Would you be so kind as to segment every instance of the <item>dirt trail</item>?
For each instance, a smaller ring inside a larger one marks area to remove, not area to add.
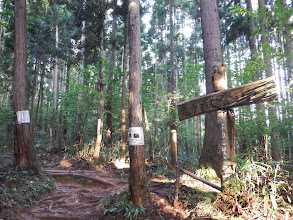
[[[69,173],[63,170],[55,170],[52,172],[47,169],[47,173],[53,176],[56,181],[56,189],[49,194],[37,199],[36,205],[27,210],[24,211],[13,219],[18,220],[38,220],[36,219],[45,220],[64,220],[83,219],[81,220],[99,219],[99,216],[95,215],[103,206],[103,200],[112,195],[121,193],[128,189],[128,184],[127,180],[123,180],[119,176],[111,174],[105,174],[91,171],[87,172],[74,171]]]

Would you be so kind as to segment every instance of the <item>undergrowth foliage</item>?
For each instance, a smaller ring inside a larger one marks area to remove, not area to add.
[[[0,174],[0,218],[7,219],[11,213],[16,213],[29,206],[33,204],[33,199],[41,194],[45,194],[54,189],[55,187],[53,179],[47,176],[43,175],[35,175],[34,173],[26,171],[18,171],[16,167],[16,169],[11,169],[8,171],[1,171]]]
[[[253,160],[253,158],[244,159],[240,158],[244,155],[239,155],[236,161],[235,169],[236,171],[234,175],[227,179],[228,182],[224,192],[219,195],[214,205],[226,214],[233,215],[249,215],[254,214],[250,211],[259,212],[273,218],[278,217],[283,214],[286,215],[293,214],[292,199],[293,192],[292,183],[292,177],[288,171],[282,168],[282,164],[280,163],[270,161],[264,162],[258,162]]]
[[[144,215],[146,210],[147,209],[142,206],[135,207],[128,199],[129,197],[129,193],[123,193],[119,195],[117,195],[109,199],[104,206],[103,212],[102,216],[103,215],[105,219],[119,219],[119,218],[127,220],[138,219],[136,220],[143,219],[144,219]]]

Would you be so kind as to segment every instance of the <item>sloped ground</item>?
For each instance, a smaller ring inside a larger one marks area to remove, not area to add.
[[[224,194],[219,198],[218,191],[185,175],[181,175],[181,180],[179,198],[179,204],[176,208],[173,206],[174,190],[174,179],[170,179],[159,175],[153,176],[153,170],[148,170],[149,184],[149,188],[151,195],[151,201],[149,206],[144,209],[136,208],[131,205],[128,200],[128,169],[119,170],[107,164],[98,166],[93,165],[85,160],[77,160],[76,158],[67,156],[59,157],[55,155],[44,154],[40,156],[41,165],[46,173],[54,177],[56,188],[48,194],[40,196],[34,199],[34,205],[8,218],[15,220],[62,220],[78,219],[81,220],[104,219],[140,219],[161,220],[197,219],[292,219],[293,209],[284,210],[280,210],[278,215],[272,215],[273,211],[266,207],[264,201],[258,201],[253,197],[247,195],[242,202],[232,193]],[[225,197],[229,198],[229,201],[225,202]],[[233,205],[234,200],[238,202]]]
[[[131,210],[125,211],[131,209],[131,205],[117,208],[121,203],[122,199],[119,195],[123,195],[127,204],[128,202],[128,170],[119,170],[110,166],[95,166],[82,160],[77,160],[72,157],[59,157],[55,155],[44,154],[38,156],[45,173],[52,176],[55,180],[56,188],[48,194],[37,197],[34,201],[34,205],[16,214],[8,219],[19,220],[56,220],[60,219],[64,220],[77,219],[81,220],[102,219],[124,219],[128,218],[139,219],[195,219],[199,218],[206,219],[211,219],[212,215],[205,212],[201,214],[201,210],[187,209],[187,205],[191,206],[195,204],[186,204],[181,203],[176,209],[173,205],[174,189],[174,180],[169,180],[163,177],[159,178],[155,177],[149,171],[149,188],[151,195],[151,201],[144,213],[134,218],[130,215],[126,217],[127,214],[131,214]],[[186,192],[191,195],[196,195],[195,191],[188,187],[181,185],[181,191]],[[194,200],[195,203],[206,199],[203,194],[201,199]],[[191,198],[182,198],[187,201]]]
[[[25,211],[15,218],[20,220],[27,219],[40,219],[44,220],[57,219],[98,219],[93,214],[101,208],[103,203],[103,199],[121,192],[126,191],[128,186],[127,182],[123,181],[117,178],[103,176],[102,178],[99,174],[92,173],[90,177],[97,177],[105,182],[103,183],[97,182],[93,180],[79,177],[61,176],[56,177],[56,189],[48,195],[41,197],[36,200],[36,205],[30,209]]]

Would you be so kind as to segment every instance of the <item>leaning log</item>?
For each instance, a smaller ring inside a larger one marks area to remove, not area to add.
[[[272,101],[278,98],[277,97],[274,81],[274,77],[269,77],[269,78],[233,88],[223,90],[213,93],[195,98],[187,101],[181,102],[177,104],[178,110],[179,120],[183,120],[191,117],[210,112],[218,110],[226,110],[234,107],[238,107],[253,104],[255,104],[267,101]]]
[[[186,170],[182,168],[180,168],[180,171],[200,181],[220,191],[222,190],[221,187],[213,183],[212,183],[209,181],[198,176],[194,174],[189,171]]]

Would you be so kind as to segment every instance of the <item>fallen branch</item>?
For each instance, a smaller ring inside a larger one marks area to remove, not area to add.
[[[186,170],[182,168],[180,168],[180,172],[181,171],[186,174],[206,184],[220,191],[222,190],[221,187],[213,183],[198,176],[194,174],[189,171]]]

